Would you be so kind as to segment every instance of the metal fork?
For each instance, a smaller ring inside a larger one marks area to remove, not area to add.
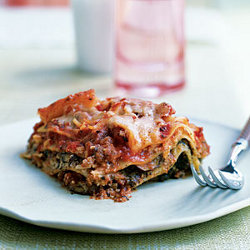
[[[247,149],[250,144],[250,118],[249,118],[240,135],[233,145],[231,151],[230,158],[226,166],[220,169],[216,170],[212,170],[212,168],[208,166],[209,175],[206,174],[202,166],[198,167],[201,175],[200,177],[192,165],[191,168],[193,175],[197,183],[202,186],[209,186],[214,188],[218,187],[224,189],[228,188],[236,190],[242,188],[244,184],[244,178],[242,174],[236,167],[236,162],[241,152]]]

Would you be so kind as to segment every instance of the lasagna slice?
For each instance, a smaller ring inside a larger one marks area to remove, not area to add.
[[[59,100],[45,108],[38,109],[41,121],[34,126],[34,131],[29,140],[27,150],[23,157],[30,160],[45,173],[56,178],[67,188],[74,193],[87,194],[97,199],[110,199],[121,202],[128,200],[132,191],[141,184],[150,180],[160,180],[183,177],[190,173],[191,163],[197,170],[202,159],[209,154],[209,147],[206,142],[201,128],[191,124],[187,118],[173,116],[175,112],[173,108],[165,102],[158,104],[143,100],[117,97],[101,100],[96,97],[94,90],[88,90]]]

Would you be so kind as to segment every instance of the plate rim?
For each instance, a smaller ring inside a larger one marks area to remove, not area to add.
[[[210,213],[206,213],[206,215],[193,216],[186,219],[181,218],[183,219],[172,221],[170,219],[170,223],[167,224],[163,222],[162,224],[157,223],[144,226],[131,227],[126,229],[123,229],[115,227],[95,225],[91,224],[71,223],[61,222],[57,221],[53,221],[30,219],[17,213],[5,208],[0,207],[0,214],[29,224],[43,227],[48,228],[55,228],[55,229],[72,231],[93,233],[108,234],[127,234],[140,233],[155,232],[174,229],[186,227],[210,221],[220,217],[225,216],[229,214],[250,206],[250,197],[243,200],[235,203],[234,203]]]

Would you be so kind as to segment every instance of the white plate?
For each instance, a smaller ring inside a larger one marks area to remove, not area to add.
[[[60,185],[57,181],[43,173],[38,169],[19,157],[19,154],[25,150],[27,140],[31,133],[34,120],[30,120],[0,127],[0,213],[7,216],[33,224],[47,227],[87,232],[110,233],[133,233],[166,230],[201,223],[222,216],[250,205],[250,155],[248,151],[240,160],[239,167],[245,177],[245,186],[239,191],[225,190],[199,187],[192,177],[178,180],[169,180],[165,182],[146,184],[142,185],[136,192],[132,193],[132,198],[126,203],[115,203],[111,200],[91,200],[88,196],[72,195]],[[204,165],[210,165],[215,168],[225,163],[231,144],[238,135],[239,131],[220,125],[195,121],[199,125],[204,127],[206,139],[211,146],[211,155],[206,160]]]

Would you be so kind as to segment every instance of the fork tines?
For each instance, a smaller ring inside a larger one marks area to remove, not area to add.
[[[208,166],[208,170],[210,174],[211,175],[207,175],[204,170],[202,166],[199,167],[199,171],[200,171],[202,177],[200,177],[194,167],[195,166],[191,166],[191,169],[194,177],[197,183],[203,187],[208,185],[209,186],[214,188],[219,187],[223,189],[230,188],[232,188],[230,184],[230,182],[226,177],[220,170],[218,171],[219,175],[220,176],[217,176],[210,166],[209,168]],[[234,187],[233,189],[235,189]]]

